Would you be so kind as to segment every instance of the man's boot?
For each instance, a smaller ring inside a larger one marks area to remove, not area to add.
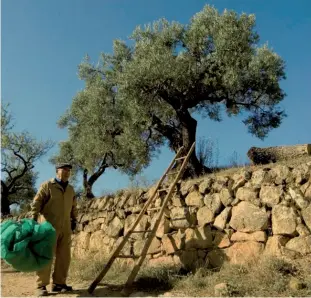
[[[48,296],[48,292],[46,288],[46,286],[40,286],[42,287],[38,287],[36,291],[36,296],[39,297],[44,296]]]
[[[53,284],[52,288],[52,292],[68,292],[73,291],[72,287],[65,284]]]

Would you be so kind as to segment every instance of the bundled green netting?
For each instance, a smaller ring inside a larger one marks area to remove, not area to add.
[[[46,222],[39,224],[35,221],[31,219],[23,219],[18,222],[11,220],[6,221],[2,223],[0,228],[1,232],[1,258],[3,259],[15,269],[24,272],[30,272],[40,270],[50,262],[53,258],[53,249],[56,239],[56,232],[52,225],[48,222]]]

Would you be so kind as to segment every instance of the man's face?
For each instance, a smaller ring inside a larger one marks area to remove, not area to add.
[[[65,167],[57,169],[57,178],[61,179],[63,182],[67,182],[69,179],[71,173],[71,169],[68,167]]]

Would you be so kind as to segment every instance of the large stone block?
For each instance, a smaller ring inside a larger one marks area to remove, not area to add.
[[[257,260],[259,258],[262,253],[264,249],[264,244],[258,242],[252,241],[247,241],[245,242],[237,242],[233,244],[233,245],[226,249],[226,254],[229,259],[230,263],[235,264],[242,264]]]
[[[283,190],[281,186],[265,185],[264,184],[261,188],[260,193],[260,198],[264,204],[265,204],[270,207],[277,205],[280,201],[283,194]]]
[[[228,186],[228,185],[230,178],[226,176],[219,176],[214,182],[212,187],[215,191],[219,193],[221,190],[227,186]]]
[[[213,224],[213,226],[220,230],[224,230],[228,221],[229,218],[231,214],[232,207],[226,207],[216,218]]]
[[[274,235],[292,235],[295,233],[297,224],[297,216],[293,208],[280,205],[277,205],[273,207],[272,212],[272,230]]]
[[[286,243],[285,247],[289,249],[297,252],[303,255],[310,254],[311,252],[311,236],[306,236],[304,237],[296,237],[291,239]]]
[[[221,201],[220,194],[216,193],[210,195],[209,194],[204,197],[204,204],[211,210],[214,215],[219,213],[221,210],[222,206],[223,206]]]
[[[204,226],[206,224],[213,222],[214,218],[214,214],[213,211],[211,211],[209,207],[205,206],[201,208],[200,208],[197,213],[197,218],[199,227],[200,226]]]
[[[85,256],[89,249],[90,245],[90,241],[91,233],[83,232],[79,232],[79,233],[73,236],[72,239],[73,255],[80,258]]]
[[[164,250],[166,254],[170,254],[174,253],[182,248],[182,241],[185,242],[185,240],[180,233],[176,233],[172,234],[167,234],[162,237],[162,241],[163,249]]]
[[[133,225],[136,220],[138,216],[138,214],[131,214],[125,219],[124,230],[124,235],[126,234]],[[136,227],[135,227],[134,231],[146,231],[149,225],[149,218],[147,215],[143,215],[140,221]],[[145,235],[145,233],[133,233],[131,236],[131,238],[138,239],[143,239]]]
[[[302,210],[302,216],[306,225],[309,229],[311,232],[311,203],[306,209]]]
[[[205,194],[209,192],[212,186],[213,182],[214,182],[212,178],[206,178],[200,183],[199,188],[199,192],[203,194]]]
[[[240,231],[233,233],[230,239],[230,240],[235,242],[248,241],[266,242],[267,238],[267,236],[265,232],[263,231],[258,231],[250,233],[238,232]]]
[[[211,247],[212,247],[212,240],[213,242],[211,228],[208,226],[202,226],[204,227],[194,228],[195,229],[188,228],[185,232],[185,246],[186,250],[194,248],[199,249],[205,249]]]
[[[254,205],[248,202],[242,201],[236,206],[232,207],[232,214],[230,222],[230,226],[234,229],[238,231],[245,232],[251,232],[263,230],[267,229],[268,219],[268,215],[265,210]]]
[[[286,244],[289,240],[289,238],[284,236],[279,235],[275,235],[275,236],[268,237],[268,239],[265,247],[264,254],[267,255],[278,256],[282,256],[282,250],[285,246]]]
[[[198,206],[200,207],[204,205],[203,197],[201,193],[198,191],[193,191],[189,193],[186,198],[185,201],[188,206]]]
[[[218,247],[219,248],[225,248],[230,246],[231,244],[229,237],[229,235],[225,233],[218,231],[216,231],[213,241],[213,245]]]
[[[290,168],[284,165],[277,165],[271,169],[270,174],[274,179],[275,184],[280,185],[287,182],[288,183],[290,182],[292,178]]]
[[[260,206],[260,201],[258,197],[258,190],[251,187],[246,186],[238,189],[236,193],[236,199],[237,199],[241,201],[247,201],[252,203],[253,205]]]
[[[147,254],[155,254],[161,252],[161,242],[155,237],[154,237],[149,248],[148,249]],[[145,247],[146,241],[147,240],[136,240],[133,247],[135,257],[136,256],[140,256],[142,253],[143,248]]]
[[[303,184],[303,182],[309,180],[311,176],[310,166],[307,164],[303,164],[294,168],[292,172],[293,179],[295,180],[296,184]],[[310,147],[311,149],[311,144]]]
[[[120,220],[120,218],[116,216],[115,217],[110,223],[107,227],[105,231],[105,232],[108,236],[114,238],[118,238],[120,235],[121,237],[121,232],[123,231],[124,227],[124,220]]]

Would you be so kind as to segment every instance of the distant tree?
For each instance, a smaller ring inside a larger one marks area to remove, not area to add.
[[[116,93],[108,78],[106,81],[99,79],[88,81],[85,89],[77,94],[73,101],[71,106],[59,120],[58,125],[62,128],[68,128],[69,140],[59,143],[59,152],[49,160],[54,164],[63,161],[70,161],[73,165],[73,172],[75,177],[82,174],[83,180],[84,195],[88,198],[94,198],[92,188],[97,179],[109,168],[113,168],[130,175],[134,175],[150,163],[151,158],[155,152],[155,149],[162,140],[150,137],[151,132],[146,131],[141,128],[140,124],[132,120],[128,114],[127,109],[122,101],[117,101],[115,97]]]
[[[250,133],[261,139],[267,136],[270,130],[279,127],[286,113],[277,106],[286,97],[279,84],[280,79],[285,79],[284,61],[266,45],[259,46],[259,36],[254,29],[256,16],[244,14],[239,15],[235,12],[226,10],[221,14],[213,7],[205,6],[203,10],[194,15],[187,26],[162,19],[144,27],[137,27],[130,38],[131,44],[115,40],[112,54],[102,54],[98,65],[92,65],[87,58],[80,66],[80,77],[86,81],[88,92],[97,87],[91,82],[110,82],[114,93],[113,97],[119,106],[125,108],[132,119],[147,131],[151,131],[151,138],[167,140],[170,148],[176,152],[181,145],[187,153],[196,138],[197,121],[192,117],[195,112],[216,121],[221,121],[223,112],[230,116],[241,115],[245,117],[243,121]],[[195,152],[191,156],[188,171],[190,176],[194,176],[210,171],[198,158]],[[93,130],[102,125],[102,118],[93,124]],[[85,113],[94,113],[97,107],[92,110],[86,109]],[[105,100],[106,96],[102,96],[102,101],[98,99],[98,105]],[[101,116],[106,117],[108,113],[104,112]]]
[[[9,196],[9,201],[10,205],[16,204],[20,206],[29,204],[34,197],[37,191],[36,187],[35,186],[37,179],[38,173],[37,173],[32,170],[28,170],[21,178],[17,180],[15,184],[11,190]],[[9,179],[7,176],[7,181],[5,181],[5,184],[9,184]]]
[[[214,169],[218,167],[219,157],[219,153],[218,142],[216,142],[210,139],[204,137],[200,137],[197,141],[197,156],[198,158],[200,163],[211,169]]]
[[[33,171],[35,162],[47,153],[53,145],[53,142],[49,141],[38,141],[26,131],[19,133],[13,131],[14,126],[12,122],[13,118],[8,109],[8,105],[4,105],[1,110],[1,173],[1,211],[4,216],[10,213],[10,205],[15,204],[21,204],[29,201],[35,193],[35,182],[37,177],[37,173]]]
[[[239,165],[239,159],[238,161],[239,157],[238,154],[235,150],[230,157],[229,160],[229,167],[238,167]]]

